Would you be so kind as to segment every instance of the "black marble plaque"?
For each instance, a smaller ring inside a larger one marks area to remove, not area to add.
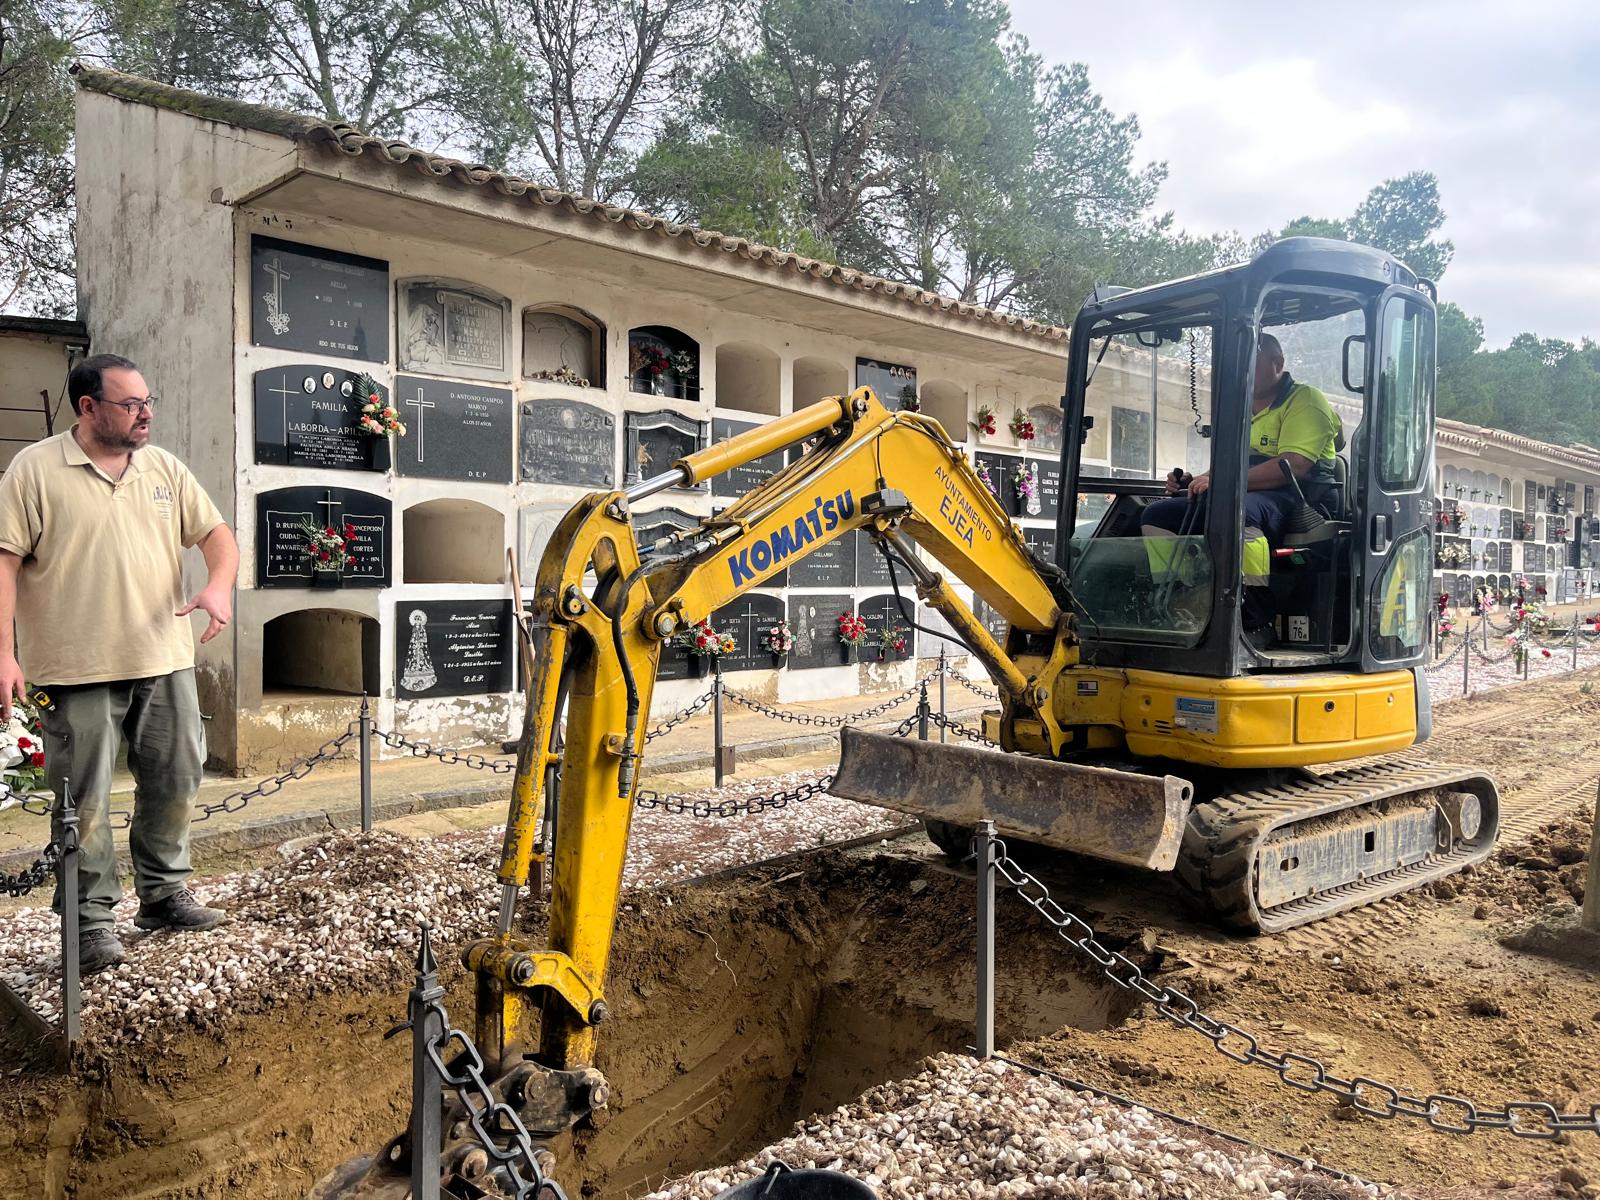
[[[980,597],[975,596],[972,611],[980,622],[1000,645],[1004,647],[1009,626],[1005,618]]]
[[[1525,547],[1524,562],[1524,570],[1530,574],[1543,572],[1545,568],[1545,546],[1540,543],[1527,543]]]
[[[1498,560],[1498,570],[1503,571],[1511,571],[1512,565],[1513,545],[1509,542],[1504,542],[1499,545]]]
[[[866,640],[859,649],[858,656],[861,661],[879,661],[888,662],[903,661],[911,657],[914,645],[913,630],[901,612],[893,593],[865,597],[858,605],[858,614],[865,620],[868,632]],[[884,645],[881,636],[887,632],[897,636],[904,641],[904,649],[898,651]],[[914,612],[912,600],[908,597],[906,607]]]
[[[990,490],[998,497],[1005,512],[1014,517],[1025,515],[1033,516],[1038,514],[1026,513],[1026,506],[1021,499],[1015,478],[1016,469],[1023,461],[1020,456],[985,452],[975,455],[976,462],[987,470],[990,482]]]
[[[480,601],[407,601],[395,605],[395,623],[397,678],[396,695],[398,699],[502,693],[511,690],[514,676],[516,635],[511,601],[484,600]]]
[[[854,543],[856,568],[855,586],[890,588],[895,581],[891,577],[882,552],[869,534],[862,530],[857,530],[850,536]],[[895,576],[902,593],[909,597],[915,595],[915,584],[909,568],[897,551],[891,550],[895,561]]]
[[[709,423],[688,418],[667,409],[646,413],[625,413],[626,445],[625,482],[632,483],[667,473],[673,462],[707,446]]]
[[[562,400],[532,400],[520,405],[520,479],[525,482],[559,483],[594,489],[612,489],[615,475],[616,439],[616,417],[591,404]]]
[[[719,631],[731,634],[736,642],[736,651],[719,657],[723,672],[758,669],[770,669],[782,665],[783,659],[772,654],[763,643],[763,637],[767,630],[787,619],[783,600],[775,596],[758,593],[749,593],[713,614],[712,626]]]
[[[854,613],[853,598],[847,593],[821,593],[808,595],[790,595],[788,599],[788,621],[795,638],[795,645],[786,659],[789,669],[807,669],[843,665],[853,660],[848,648],[838,638],[838,618],[841,613]]]
[[[257,371],[253,382],[256,463],[352,470],[387,470],[390,465],[390,437],[368,435],[356,427],[366,396],[357,395],[354,386],[359,373],[312,364],[299,364]],[[387,402],[390,391],[380,383],[376,391]]]
[[[1499,512],[1497,537],[1504,539],[1512,538],[1514,533],[1514,518],[1510,508],[1501,508]]]
[[[512,394],[509,389],[401,375],[395,382],[395,406],[409,432],[396,440],[396,469],[400,475],[508,484],[512,479]]]
[[[916,630],[916,646],[918,657],[936,657],[942,645],[948,655],[962,655],[969,652],[957,636],[948,620],[936,610],[919,603],[915,609],[918,625],[922,627]]]
[[[856,359],[856,387],[866,386],[871,388],[886,408],[896,410],[903,408],[908,397],[914,399],[918,396],[916,368],[862,357]]]
[[[389,357],[388,328],[389,267],[386,261],[256,235],[251,238],[250,288],[253,344],[335,357],[384,362]]]
[[[813,543],[807,545],[805,557],[789,560],[788,585],[794,587],[809,587],[846,588],[856,586],[856,564],[855,539],[850,533],[846,533],[825,544]]]
[[[784,451],[778,450],[722,473],[711,480],[712,493],[714,497],[735,499],[741,497],[762,484],[771,476],[783,468],[785,461]],[[712,437],[714,443],[721,443],[734,435],[758,428],[755,423],[736,421],[718,417],[712,420]]]
[[[1036,464],[1041,510],[1039,514],[1040,519],[1055,521],[1059,512],[1062,478],[1060,461],[1051,459],[1036,459],[1031,461]]]
[[[707,664],[700,658],[679,645],[673,640],[663,645],[658,666],[658,680],[675,680],[699,677],[707,673]]]
[[[1024,542],[1037,557],[1047,563],[1055,563],[1055,533],[1053,528],[1039,527],[1023,527]]]
[[[1587,516],[1591,516],[1595,515],[1595,505],[1596,491],[1593,485],[1585,485],[1584,491],[1583,514]]]
[[[306,520],[320,526],[341,528],[346,521],[356,529],[352,551],[356,560],[343,574],[343,587],[390,587],[392,551],[393,507],[388,499],[358,490],[341,488],[290,487],[257,494],[256,561],[258,587],[310,587],[313,577],[311,562],[301,554],[305,541],[301,527]]]
[[[663,507],[644,512],[630,511],[630,521],[634,528],[636,540],[642,553],[651,549],[657,541],[683,530],[696,528],[700,524],[701,518],[686,511],[670,507]]]

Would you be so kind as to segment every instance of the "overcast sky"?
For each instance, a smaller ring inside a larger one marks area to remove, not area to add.
[[[1456,253],[1441,281],[1441,297],[1484,319],[1488,342],[1498,347],[1523,330],[1562,338],[1600,337],[1600,4],[1592,0],[1385,0],[1311,4],[1290,0],[1138,0],[1121,6],[1069,0],[1011,0],[1014,25],[1049,62],[1082,61],[1112,111],[1139,117],[1144,160],[1166,160],[1170,173],[1158,203],[1197,234],[1236,229],[1250,236],[1301,215],[1347,217],[1374,184],[1419,168],[1435,172]]]

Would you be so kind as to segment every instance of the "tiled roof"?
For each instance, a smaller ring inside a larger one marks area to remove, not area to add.
[[[725,256],[753,268],[806,276],[843,288],[872,294],[896,306],[945,313],[990,326],[1003,328],[1065,347],[1069,329],[1026,319],[876,276],[727,235],[665,220],[643,211],[595,201],[521,177],[421,150],[401,141],[374,137],[346,123],[336,123],[268,106],[210,96],[119,72],[78,64],[72,68],[80,87],[133,102],[167,109],[203,119],[283,136],[346,156],[369,158],[386,165],[409,167],[430,178],[462,187],[484,189],[609,224],[635,235],[680,239],[714,256]]]
[[[1600,473],[1600,453],[1582,445],[1561,446],[1501,430],[1444,419],[1437,420],[1438,444],[1480,454],[1492,446],[1515,450],[1528,455],[1569,463],[1591,472]]]

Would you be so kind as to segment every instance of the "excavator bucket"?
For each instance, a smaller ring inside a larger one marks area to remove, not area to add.
[[[1178,777],[1064,763],[1036,756],[903,738],[845,727],[841,731],[841,759],[831,794],[968,829],[981,819],[994,820],[998,835],[1164,872],[1175,867],[1192,798],[1191,783]]]

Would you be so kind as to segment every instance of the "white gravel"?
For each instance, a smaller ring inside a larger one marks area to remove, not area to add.
[[[874,1188],[884,1200],[979,1200],[1034,1197],[1220,1198],[1254,1195],[1284,1200],[1313,1195],[1324,1200],[1354,1200],[1379,1194],[1375,1186],[1358,1187],[1254,1149],[1224,1144],[1136,1107],[1124,1107],[1000,1062],[943,1054],[930,1057],[918,1076],[873,1087],[854,1102],[797,1124],[791,1136],[738,1163],[699,1172],[663,1186],[644,1200],[710,1200],[729,1188],[758,1176],[775,1160],[793,1167],[840,1170]]]
[[[375,978],[404,979],[410,969],[420,919],[431,921],[439,944],[456,945],[489,931],[497,910],[499,829],[417,840],[380,830],[368,835],[339,831],[299,845],[284,862],[195,884],[201,902],[228,909],[230,920],[216,929],[195,933],[142,933],[131,924],[139,902],[131,895],[117,907],[118,933],[129,951],[124,963],[84,979],[81,1011],[86,1045],[95,1049],[168,1040],[183,1029],[214,1029],[295,998],[372,985]],[[703,818],[646,810],[636,813],[624,877],[629,888],[654,887],[807,847],[878,833],[905,824],[900,815],[828,796],[751,817]],[[0,929],[0,978],[48,1021],[60,1016],[59,919],[47,908],[19,909]],[[717,800],[787,789],[824,772],[808,771],[682,793],[688,798]]]

